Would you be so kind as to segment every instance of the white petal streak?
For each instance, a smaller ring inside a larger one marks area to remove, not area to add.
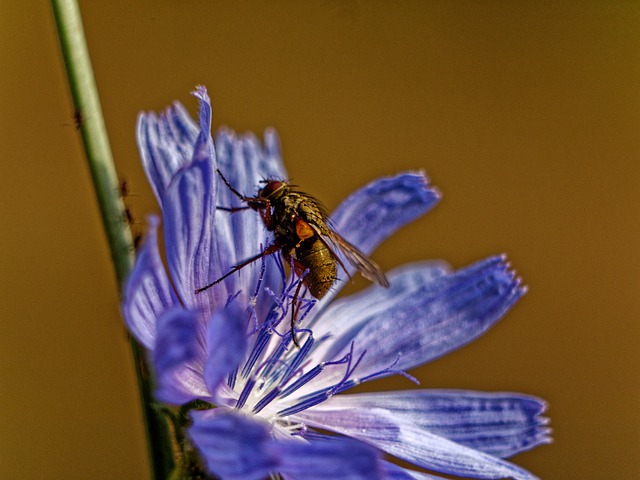
[[[168,278],[158,250],[157,231],[159,220],[156,216],[149,216],[150,227],[132,272],[125,286],[123,306],[123,315],[129,329],[138,341],[151,351],[155,346],[157,321],[162,312],[177,304],[178,300]]]
[[[382,461],[381,463],[385,473],[387,480],[446,480],[444,477],[436,476],[403,468],[387,461]]]
[[[137,142],[145,171],[160,205],[163,206],[166,190],[176,172],[190,163],[195,139],[192,134],[195,125],[186,112],[183,106],[177,102],[160,115],[153,113],[141,113],[138,118],[137,129]]]
[[[388,289],[372,286],[361,292],[334,301],[321,316],[314,329],[314,337],[318,339],[328,336],[333,340],[321,342],[314,354],[314,358],[320,361],[332,358],[345,347],[370,318],[382,315],[400,298],[411,293],[421,286],[429,284],[438,278],[451,272],[449,265],[443,261],[423,261],[402,266],[389,273],[390,285]]]
[[[424,172],[403,172],[394,176],[377,179],[348,196],[331,215],[330,222],[339,234],[366,255],[370,255],[379,244],[400,228],[420,217],[436,205],[440,198],[440,193],[430,185],[430,181]],[[350,279],[340,270],[339,278],[325,297],[320,301],[315,316],[331,301]],[[355,268],[338,250],[337,253],[350,275],[355,273]]]
[[[212,304],[216,299],[220,303],[226,300],[225,292],[219,292],[215,289],[196,295],[195,290],[209,283],[210,278],[218,278],[221,274],[220,268],[212,270],[211,265],[220,265],[218,257],[221,253],[214,243],[212,227],[215,213],[214,198],[215,200],[213,166],[207,162],[196,162],[176,174],[168,189],[165,202],[165,237],[169,267],[179,294],[185,304],[189,307],[201,307],[206,314],[214,309]]]
[[[409,267],[390,275],[390,289],[372,286],[354,300],[345,299],[353,303],[350,316],[340,315],[339,319],[350,326],[342,335],[329,340],[332,344],[327,350],[325,361],[342,357],[350,351],[353,341],[355,358],[363,357],[354,374],[360,380],[389,375],[413,368],[439,357],[468,343],[484,333],[500,318],[524,292],[502,256],[494,256],[448,275],[418,275]],[[339,381],[341,373],[334,369],[327,369],[299,392],[303,394]]]
[[[356,408],[360,409],[377,408],[385,409],[395,418],[401,421],[414,424],[453,441],[498,457],[504,458],[551,441],[547,418],[542,416],[547,406],[545,401],[537,397],[518,393],[500,392],[485,392],[461,390],[428,389],[430,390],[412,390],[344,395],[337,395],[328,400],[322,407],[335,409],[346,408]]]
[[[296,414],[296,418],[314,427],[326,429],[358,439],[371,444],[392,455],[421,467],[456,475],[487,479],[510,478],[518,480],[533,480],[538,478],[525,470],[511,463],[461,445],[433,434],[415,425],[398,421],[391,416],[388,411],[376,408],[363,410],[359,409],[343,409],[331,410],[321,405]]]
[[[217,164],[220,171],[233,187],[242,194],[249,197],[254,196],[262,185],[260,182],[270,178],[286,179],[286,172],[280,158],[277,136],[273,131],[268,130],[265,134],[266,145],[264,148],[253,134],[237,135],[231,129],[221,128],[215,138]],[[221,270],[225,273],[235,265],[261,252],[273,241],[273,236],[266,229],[258,212],[248,209],[234,213],[218,210],[215,219],[215,229],[217,236],[230,239],[224,250],[227,254],[219,256]],[[253,295],[259,276],[263,274],[262,290],[267,287],[276,292],[280,285],[280,276],[272,256],[264,259],[267,266],[263,273],[260,259],[224,280],[229,291],[234,293],[241,290],[247,295]],[[239,207],[246,206],[222,181],[216,173],[217,190],[216,207]],[[272,302],[271,298],[262,291],[256,302],[256,309],[261,316],[266,313]]]

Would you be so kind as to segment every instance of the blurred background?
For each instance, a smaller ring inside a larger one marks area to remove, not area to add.
[[[640,317],[640,188],[640,5],[636,2],[431,2],[417,1],[211,2],[109,1],[80,3],[118,174],[130,183],[129,207],[138,220],[158,209],[140,165],[133,132],[139,110],[160,110],[178,98],[195,115],[198,103],[189,94],[196,84],[206,84],[212,97],[214,124],[260,133],[269,125],[278,129],[290,178],[333,208],[353,190],[379,176],[405,170],[425,169],[444,195],[435,211],[401,231],[377,250],[373,258],[386,269],[418,259],[442,258],[459,268],[491,254],[506,252],[531,291],[489,334],[451,355],[411,372],[426,386],[528,392],[549,400],[555,443],[517,456],[513,460],[544,479],[640,479]],[[130,352],[120,315],[115,278],[83,154],[48,1],[1,2],[1,6],[0,211],[0,478],[148,479],[147,459]],[[370,384],[373,389],[415,388],[405,378]],[[357,281],[350,292],[367,285]]]

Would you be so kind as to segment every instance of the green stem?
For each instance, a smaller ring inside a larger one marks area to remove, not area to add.
[[[110,148],[83,28],[80,12],[76,0],[52,0],[53,9],[70,88],[75,109],[75,118],[82,137],[84,149],[89,166],[110,248],[118,284],[121,291],[125,280],[133,265],[134,260],[132,238],[119,188],[119,183]],[[161,414],[153,407],[152,382],[145,356],[141,347],[132,338],[131,342],[148,442],[153,478],[161,480],[168,479],[173,468],[173,454],[167,426]]]

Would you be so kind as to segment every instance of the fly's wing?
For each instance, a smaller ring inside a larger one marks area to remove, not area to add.
[[[332,250],[327,239],[343,254],[350,264],[356,268],[365,278],[386,288],[389,287],[389,282],[379,266],[342,237],[329,225],[328,214],[326,210],[320,202],[307,194],[299,194],[304,196],[308,201],[306,209],[304,211],[306,220],[299,219],[306,225],[311,228],[330,251]],[[309,218],[310,211],[317,211],[318,219]],[[348,275],[350,275],[338,257],[335,258]]]
[[[389,288],[389,282],[379,266],[354,246],[344,239],[336,232],[330,228],[324,233],[329,239],[343,254],[350,264],[356,268],[365,278],[373,282],[386,288]]]

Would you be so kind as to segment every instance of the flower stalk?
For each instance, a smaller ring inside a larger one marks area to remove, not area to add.
[[[123,201],[120,194],[119,183],[110,147],[86,41],[80,11],[76,0],[52,0],[53,11],[74,106],[76,126],[81,134],[83,146],[95,189],[103,223],[106,232],[120,292],[133,265],[134,253],[131,231],[128,224]],[[166,422],[159,411],[153,408],[152,384],[148,366],[143,351],[132,337],[131,342],[148,442],[153,478],[167,479],[173,467],[173,455]]]

